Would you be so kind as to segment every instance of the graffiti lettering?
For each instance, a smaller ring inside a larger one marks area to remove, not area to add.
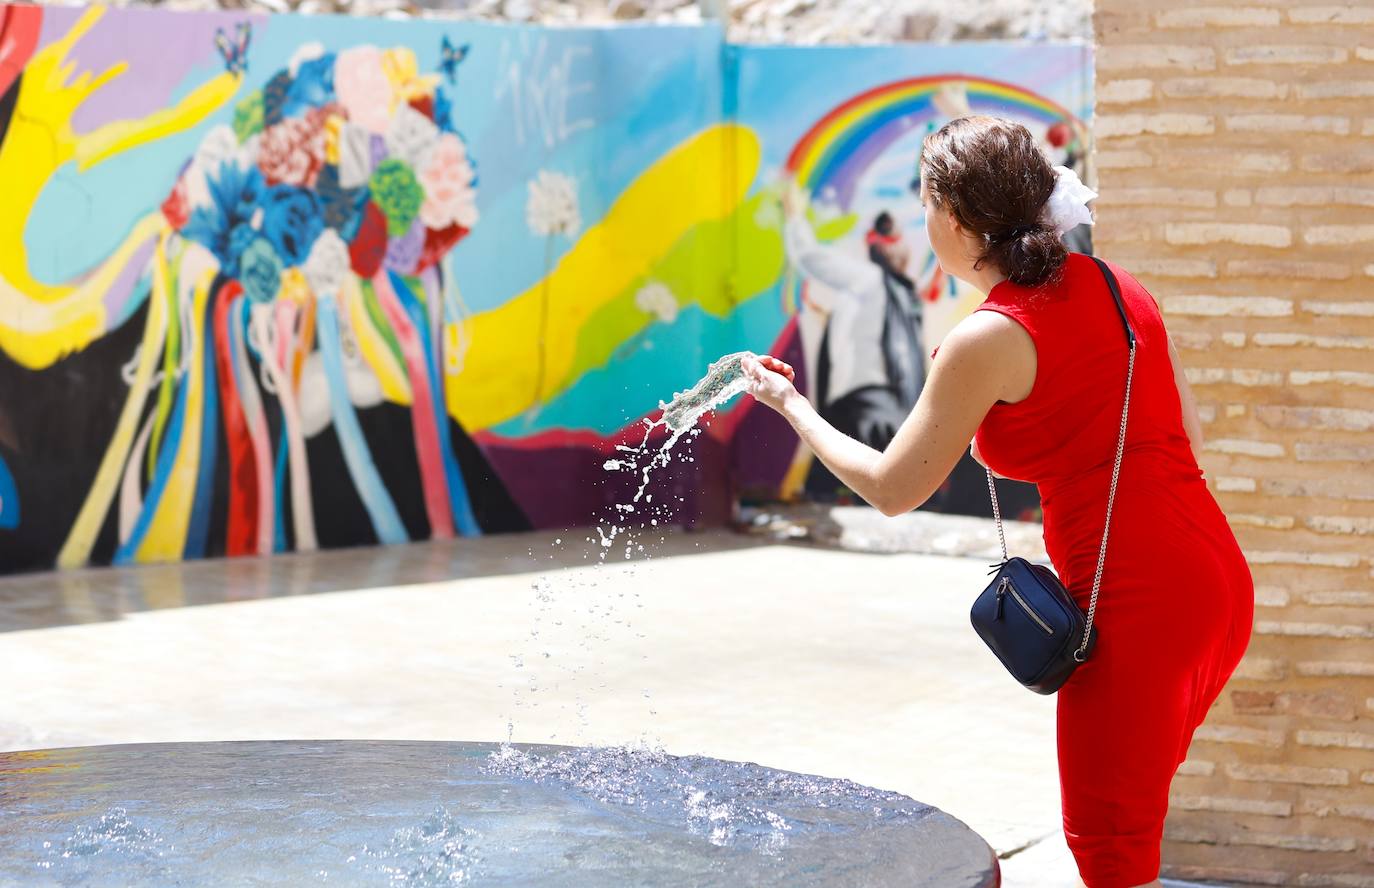
[[[538,38],[532,45],[528,37],[521,37],[517,46],[509,40],[503,42],[499,56],[497,82],[494,97],[498,103],[509,100],[517,143],[524,146],[528,138],[540,139],[546,148],[554,148],[579,131],[593,127],[595,120],[590,116],[570,116],[570,106],[577,96],[593,92],[592,80],[574,80],[574,67],[591,55],[590,46],[569,46],[560,52],[550,49],[546,38]]]

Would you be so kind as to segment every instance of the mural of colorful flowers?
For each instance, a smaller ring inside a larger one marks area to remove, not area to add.
[[[908,137],[948,112],[951,95],[975,111],[1001,109],[1078,145],[1087,108],[1088,54],[1082,47],[876,49],[830,56],[822,79],[810,51],[728,47],[712,25],[620,31],[0,4],[0,554],[0,571],[272,552],[450,537],[591,522],[632,484],[600,469],[617,444],[643,437],[640,421],[720,354],[745,348],[789,354],[815,395],[819,329],[861,309],[867,289],[831,286],[797,250],[800,243],[865,260],[866,214],[891,205],[910,241],[920,232],[909,193],[891,182],[915,166]],[[803,493],[807,460],[766,414],[737,401],[655,484],[683,522],[723,519],[738,492]],[[938,277],[919,241],[902,248],[928,308],[924,336],[928,347],[977,297]],[[1034,89],[987,78],[1004,70],[1036,71]],[[829,356],[831,398],[847,364]]]

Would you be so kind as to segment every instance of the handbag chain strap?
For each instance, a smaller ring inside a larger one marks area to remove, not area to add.
[[[1082,642],[1074,654],[1075,662],[1084,662],[1089,641],[1099,593],[1114,502],[1123,455],[1134,368],[1136,357],[1136,339],[1127,319],[1115,280],[1103,263],[1093,257],[1106,276],[1127,331],[1129,353],[1124,400],[1113,467],[1103,534],[1092,587],[1089,607]],[[1008,552],[992,470],[985,468],[1004,563],[1008,560]]]

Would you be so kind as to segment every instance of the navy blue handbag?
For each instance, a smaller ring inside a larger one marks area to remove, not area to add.
[[[1068,679],[1076,667],[1088,659],[1097,641],[1093,620],[1100,588],[1112,510],[1123,453],[1137,341],[1131,326],[1113,273],[1099,258],[1091,257],[1103,272],[1125,328],[1129,354],[1125,396],[1103,532],[1088,612],[1085,616],[1051,569],[1019,557],[1009,557],[992,472],[986,472],[1003,556],[1002,563],[992,566],[996,575],[971,606],[970,617],[974,629],[1013,676],[1027,688],[1041,694],[1054,694]]]

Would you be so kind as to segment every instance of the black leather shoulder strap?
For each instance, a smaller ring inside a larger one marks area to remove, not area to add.
[[[1089,256],[1097,265],[1105,277],[1114,300],[1126,332],[1128,344],[1131,348],[1135,347],[1136,337],[1128,317],[1116,278],[1107,265],[1099,258],[1095,256]]]

